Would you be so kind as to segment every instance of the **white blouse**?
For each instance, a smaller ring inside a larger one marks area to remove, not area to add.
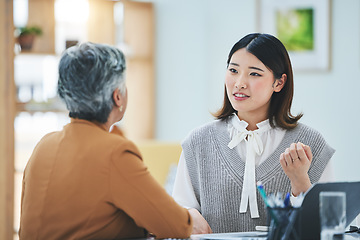
[[[272,128],[269,123],[269,119],[257,124],[258,129],[253,131],[246,130],[248,123],[240,119],[234,114],[228,124],[228,132],[231,140],[229,144],[228,143],[229,148],[235,148],[241,159],[245,162],[244,183],[240,206],[240,212],[246,212],[247,206],[249,204],[252,218],[258,218],[258,213],[256,195],[255,168],[267,159],[275,150],[281,142],[286,132],[287,131],[280,128]],[[188,170],[186,164],[185,156],[182,152],[179,161],[172,195],[176,202],[186,208],[194,208],[200,211],[200,205],[195,196],[194,190],[192,186]],[[323,172],[319,182],[327,182],[333,180],[332,167],[330,161],[327,165]],[[295,197],[290,198],[294,201]]]

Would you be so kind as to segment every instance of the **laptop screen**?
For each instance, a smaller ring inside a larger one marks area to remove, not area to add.
[[[315,239],[313,240],[320,239],[320,228],[319,205],[319,193],[324,191],[331,191],[346,192],[346,226],[348,226],[356,217],[360,212],[360,182],[332,182],[330,183],[317,183],[312,186],[307,192],[302,203],[299,216],[298,221],[295,225],[299,234],[300,234],[302,240]]]

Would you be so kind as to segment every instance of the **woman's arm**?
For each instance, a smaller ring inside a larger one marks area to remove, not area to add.
[[[172,195],[177,203],[187,208],[193,220],[193,229],[192,234],[200,234],[213,233],[209,225],[200,212],[200,204],[196,198],[195,194],[188,171],[186,164],[185,156],[182,152],[179,161]]]
[[[330,159],[323,172],[318,182],[330,182],[334,181],[333,173],[333,169],[331,161],[331,159]],[[291,195],[290,200],[293,205],[297,200],[297,197]]]
[[[174,183],[172,195],[176,202],[186,208],[192,208],[196,209],[200,212],[200,205],[197,199],[196,198],[195,194],[187,168],[184,154],[182,152],[178,163],[176,175]]]
[[[281,154],[280,159],[280,163],[284,171],[289,178],[291,182],[293,196],[297,196],[300,192],[305,192],[311,187],[311,183],[309,178],[308,173],[313,156],[310,147],[301,143],[292,143],[290,147],[286,149],[284,153]],[[326,182],[333,181],[333,171],[331,161],[330,159],[323,172],[318,182]]]
[[[122,210],[128,215],[133,218],[137,225],[144,228],[148,231],[152,233],[158,238],[186,238],[190,236],[192,229],[192,221],[189,212],[176,203],[173,199],[157,181],[153,178],[141,159],[136,155],[129,151],[125,151],[121,153],[116,153],[112,161],[110,183],[113,200],[115,206]]]

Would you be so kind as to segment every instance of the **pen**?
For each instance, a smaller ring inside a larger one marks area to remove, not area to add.
[[[270,214],[276,224],[278,223],[277,218],[273,212],[271,208],[273,207],[269,206],[269,205],[265,191],[261,182],[262,181],[258,181],[257,184],[257,189],[258,189],[260,194],[264,201],[266,206],[268,207]]]
[[[284,200],[284,207],[288,207],[290,203],[290,193],[287,193]]]
[[[257,184],[257,189],[258,189],[260,194],[264,201],[266,206],[269,207],[270,207],[268,203],[266,194],[262,184],[261,181],[258,181]]]

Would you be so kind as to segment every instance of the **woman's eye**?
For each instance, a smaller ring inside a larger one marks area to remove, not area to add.
[[[263,76],[255,72],[250,73],[251,76]]]
[[[233,68],[229,68],[229,71],[233,73],[238,73],[236,69]]]

